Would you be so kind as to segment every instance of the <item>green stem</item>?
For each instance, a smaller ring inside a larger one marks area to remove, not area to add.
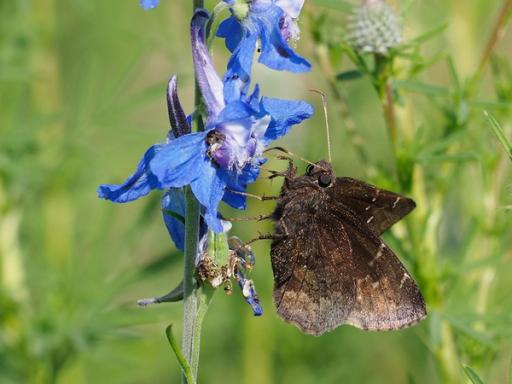
[[[186,206],[185,239],[184,266],[184,277],[183,281],[184,287],[184,308],[182,349],[184,355],[192,369],[193,376],[197,378],[197,369],[199,357],[199,349],[193,347],[199,342],[195,340],[201,336],[197,332],[196,326],[198,310],[198,301],[194,274],[195,266],[195,261],[197,253],[199,226],[199,205],[189,186],[186,190]],[[186,384],[186,379],[184,375],[181,380]]]
[[[484,72],[486,66],[496,46],[504,34],[505,29],[509,14],[512,12],[512,0],[505,0],[496,20],[491,34],[488,40],[484,50],[477,70],[471,81],[469,92],[470,96],[476,93],[477,86]]]
[[[188,186],[185,193],[186,198],[185,240],[183,289],[184,293],[184,306],[182,348],[183,354],[191,369],[192,376],[197,378],[199,359],[200,334],[202,318],[199,318],[198,297],[194,273],[198,244],[200,208],[199,203]],[[195,86],[195,100],[196,110],[202,100],[200,90],[196,79]],[[193,11],[204,6],[204,0],[193,0]],[[196,112],[195,127],[200,127],[198,114]],[[186,375],[182,373],[182,383],[188,383]]]

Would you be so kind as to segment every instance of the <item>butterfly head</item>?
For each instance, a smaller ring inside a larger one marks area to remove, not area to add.
[[[332,165],[328,162],[322,160],[314,164],[310,164],[306,170],[305,176],[309,178],[311,182],[317,183],[320,187],[325,188],[329,187],[333,184],[335,180],[335,176],[332,167]]]

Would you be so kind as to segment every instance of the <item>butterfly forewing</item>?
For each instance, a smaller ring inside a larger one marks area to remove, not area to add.
[[[389,228],[413,210],[416,206],[413,200],[399,194],[385,190],[352,178],[344,177],[336,178],[336,181],[332,188],[331,196],[337,201],[343,203],[361,217],[375,233],[380,234]]]

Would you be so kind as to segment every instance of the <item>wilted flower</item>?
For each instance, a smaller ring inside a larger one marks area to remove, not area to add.
[[[261,42],[261,54],[257,60],[271,69],[295,72],[304,72],[310,70],[311,66],[305,59],[297,55],[288,44],[288,39],[298,39],[300,33],[296,23],[305,0],[224,0],[230,7],[232,16],[221,23],[216,36],[225,38],[226,46],[233,54],[228,64],[228,70],[224,79],[238,80],[245,84],[249,83],[253,57],[258,40]]]
[[[191,25],[193,54],[196,77],[201,89],[208,114],[204,132],[190,133],[190,129],[176,94],[171,90],[170,114],[173,130],[167,142],[150,147],[139,164],[135,173],[121,185],[103,185],[97,190],[100,197],[117,202],[128,202],[145,195],[154,189],[179,188],[190,184],[193,193],[204,209],[204,217],[209,228],[216,232],[222,232],[224,228],[217,212],[218,204],[222,200],[236,208],[245,208],[245,198],[230,191],[244,191],[248,184],[255,181],[259,173],[259,167],[264,161],[261,156],[264,147],[270,142],[286,134],[289,128],[312,115],[312,109],[309,104],[299,101],[287,101],[262,97],[260,101],[257,86],[252,95],[248,96],[233,87],[225,88],[215,71],[204,40],[204,29],[208,16],[206,11],[200,10],[195,13]]]
[[[400,21],[394,10],[383,0],[366,0],[359,6],[351,17],[349,27],[349,42],[357,49],[362,52],[369,53],[376,53],[386,55],[390,49],[396,46],[402,42]]]

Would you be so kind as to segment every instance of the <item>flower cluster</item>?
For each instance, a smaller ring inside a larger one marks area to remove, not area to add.
[[[306,60],[295,54],[288,44],[288,40],[298,38],[297,20],[304,0],[225,0],[232,15],[220,24],[217,35],[224,38],[228,49],[233,52],[222,80],[215,70],[205,42],[205,29],[210,16],[206,10],[196,10],[191,22],[191,36],[194,67],[206,111],[204,131],[191,132],[192,115],[187,117],[178,98],[176,76],[170,80],[167,97],[171,127],[165,142],[153,145],[146,151],[133,174],[123,183],[118,185],[104,184],[97,189],[99,197],[118,203],[133,201],[156,189],[166,191],[163,198],[164,219],[171,235],[178,248],[183,249],[184,237],[183,221],[178,217],[186,215],[182,187],[189,186],[202,207],[202,217],[201,236],[205,236],[207,229],[217,233],[228,231],[230,224],[222,220],[218,208],[221,201],[237,209],[244,209],[246,205],[244,193],[249,184],[255,181],[264,162],[263,151],[270,143],[286,134],[292,126],[312,116],[312,108],[307,102],[261,97],[258,85],[250,91],[252,61],[257,45],[261,45],[259,61],[270,68],[295,72],[309,71],[310,65]],[[244,295],[251,303],[256,295],[252,283],[241,275],[236,278],[243,285]],[[155,0],[141,0],[141,4],[145,9],[154,8],[159,2]]]

